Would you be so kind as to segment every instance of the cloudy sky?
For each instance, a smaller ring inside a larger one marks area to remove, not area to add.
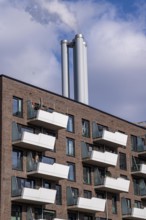
[[[0,74],[4,74],[35,85],[57,93],[61,94],[61,77],[60,54],[60,41],[63,39],[72,40],[76,33],[82,33],[88,45],[88,64],[90,105],[107,112],[133,122],[142,121],[146,120],[146,0],[0,0]]]

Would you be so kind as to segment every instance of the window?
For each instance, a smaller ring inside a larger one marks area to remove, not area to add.
[[[66,155],[71,156],[75,157],[73,156],[75,156],[75,151],[74,140],[70,138],[67,138],[66,141]]]
[[[143,149],[145,144],[144,143],[144,138],[139,137],[132,135],[131,136],[131,146],[133,151],[141,151],[145,150]]]
[[[98,198],[105,199],[106,197],[105,192],[97,191],[96,192],[96,197]]]
[[[112,197],[112,212],[113,214],[117,214],[117,197],[118,196],[114,195]]]
[[[68,220],[76,220],[77,218],[77,214],[73,213],[68,213]]]
[[[69,169],[68,180],[75,181],[75,164],[71,163],[68,162]]]
[[[22,99],[15,97],[13,97],[13,115],[18,117],[22,117],[23,113],[22,108]]]
[[[72,195],[74,199],[74,204],[77,204],[77,200],[79,196],[79,190],[77,188],[73,188],[72,186],[71,191],[72,189]]]
[[[88,215],[84,215],[84,216],[83,220],[93,220],[93,217]]]
[[[56,216],[56,212],[55,211],[47,210],[43,210],[43,219],[53,220]],[[42,216],[41,217],[42,219]]]
[[[120,169],[125,170],[127,170],[127,166],[126,155],[125,153],[121,153],[120,151],[119,156],[119,163]]]
[[[12,205],[11,214],[11,220],[21,220],[22,218],[22,214],[21,216],[22,211],[22,207],[17,205]]]
[[[43,180],[43,186],[44,188],[51,189],[51,183],[47,180]]]
[[[142,208],[142,202],[140,201],[135,200],[134,203],[134,207],[138,208]]]
[[[74,116],[70,115],[67,116],[69,116],[68,120],[67,129],[68,132],[74,132]]]
[[[61,190],[61,186],[60,185],[56,185],[56,191],[57,189],[56,198],[56,203],[57,205],[61,205],[62,203],[62,199]]]
[[[84,190],[84,198],[88,198],[91,199],[92,197],[92,192],[87,190]]]
[[[42,156],[41,162],[48,164],[54,164],[55,163],[55,159],[50,157]]]
[[[13,148],[12,155],[12,169],[17,170],[22,170],[23,168],[23,155],[22,151],[14,149]]]
[[[85,167],[84,165],[83,170],[83,182],[86,184],[91,184],[91,167]]]
[[[88,120],[82,119],[82,136],[85,137],[90,137],[90,125]]]

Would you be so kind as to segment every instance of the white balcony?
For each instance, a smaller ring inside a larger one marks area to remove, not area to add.
[[[37,110],[37,114],[35,118],[29,120],[29,123],[39,126],[47,128],[52,130],[56,130],[63,129],[67,128],[68,116],[54,111],[52,112],[50,112],[42,110]]]
[[[132,208],[132,210],[131,214],[127,215],[123,215],[123,219],[130,219],[141,220],[146,219],[146,208],[140,209],[142,208]]]
[[[131,172],[132,174],[133,175],[142,177],[146,177],[146,164],[142,164],[138,165],[138,166],[137,170],[135,170]]]
[[[106,191],[117,193],[123,192],[127,192],[129,191],[130,181],[122,178],[120,177],[116,179],[111,177],[108,177],[108,176],[104,178],[103,184],[99,185],[97,185],[96,184],[95,189],[105,190]]]
[[[97,165],[105,167],[112,166],[116,166],[117,163],[118,155],[114,153],[108,152],[107,151],[103,152],[93,150],[91,153],[90,157],[85,159],[84,158],[84,162],[87,162],[94,165]]]
[[[33,171],[27,173],[27,175],[36,176],[34,177],[49,179],[54,180],[67,179],[68,177],[69,170],[69,166],[56,163],[52,164],[48,164],[40,162],[37,165],[37,169]]]
[[[104,212],[105,208],[106,199],[105,201],[105,199],[101,199],[93,197],[91,199],[79,197],[77,201],[77,204],[72,206],[68,206],[68,210],[69,209],[77,211],[81,211],[90,213],[94,213],[99,211],[100,212]]]
[[[108,145],[115,147],[122,146],[126,146],[127,142],[127,140],[128,136],[124,134],[119,132],[115,132],[115,133],[105,130],[103,130],[102,137],[96,138],[95,137],[94,142],[96,142]]]
[[[14,145],[26,148],[35,150],[40,151],[49,150],[53,150],[55,145],[55,142],[56,138],[50,135],[42,134],[43,133],[35,134],[31,133],[26,131],[24,131],[20,140],[18,140],[13,143]]]
[[[56,195],[56,190],[49,189],[43,188],[36,189],[30,188],[26,188],[24,187],[20,196],[12,197],[12,201],[13,200],[20,202],[23,202],[37,204],[48,204],[52,203],[53,204],[55,203]]]

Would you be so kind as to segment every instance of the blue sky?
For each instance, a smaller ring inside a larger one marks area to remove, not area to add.
[[[145,84],[146,78],[146,12],[146,0],[140,0],[78,0],[74,1],[56,0],[0,0],[0,74],[5,74],[48,90],[61,94],[61,77],[60,54],[60,40],[65,39],[72,40],[77,33],[82,33],[88,45],[88,64],[89,86],[89,93],[90,105],[102,110],[133,122],[146,121],[146,104],[145,100],[146,92],[146,88]]]

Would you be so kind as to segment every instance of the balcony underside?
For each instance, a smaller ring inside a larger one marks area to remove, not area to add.
[[[75,205],[73,206],[68,206],[67,209],[69,210],[82,212],[91,213],[95,213],[99,210],[94,210],[85,208],[81,208]]]
[[[93,139],[93,141],[94,143],[106,145],[114,148],[118,148],[120,146],[124,146],[122,145],[121,144],[112,142],[113,141],[106,140],[101,137],[102,138],[97,138]]]
[[[123,219],[136,220],[142,220],[146,219],[146,217],[140,218],[142,217],[135,217],[130,215],[126,215],[122,217]]]
[[[10,200],[14,201],[29,204],[27,203],[31,204],[35,204],[42,205],[48,204],[50,203],[45,201],[41,201],[35,200],[25,199],[20,196],[16,197],[14,197]]]
[[[115,167],[116,165],[103,161],[97,161],[90,158],[85,158],[87,159],[83,159],[83,163],[91,164],[92,165],[96,165],[102,167],[109,167],[110,166]]]
[[[95,186],[94,189],[96,190],[100,190],[108,192],[115,193],[128,192],[123,190],[111,188],[103,185],[98,185],[100,186]]]
[[[21,141],[17,141],[13,142],[13,145],[27,149],[32,150],[38,151],[41,152],[48,150],[51,150],[49,148],[35,145],[35,144],[26,143]]]
[[[133,175],[139,177],[146,178],[146,173],[140,172],[142,171],[134,171],[130,173],[132,174],[130,175]]]
[[[62,129],[64,129],[64,127],[58,125],[54,125],[54,124],[39,120],[35,118],[30,120],[29,119],[28,123],[33,125],[43,127],[54,131],[55,130],[56,131]]]
[[[35,172],[37,171],[33,171],[31,172],[27,172],[27,175],[30,176],[38,178],[41,178],[49,180],[58,181],[62,179],[64,179],[64,178],[59,176],[55,176],[52,174],[48,175],[50,174],[46,174]]]

